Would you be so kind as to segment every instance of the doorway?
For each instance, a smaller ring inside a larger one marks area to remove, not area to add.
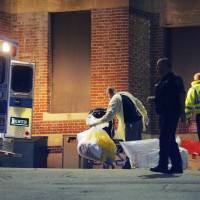
[[[200,27],[186,27],[182,28],[171,28],[170,31],[170,38],[171,42],[170,46],[171,52],[170,50],[172,64],[174,72],[182,77],[184,81],[186,91],[189,89],[190,85],[193,80],[193,76],[195,72],[200,72]]]

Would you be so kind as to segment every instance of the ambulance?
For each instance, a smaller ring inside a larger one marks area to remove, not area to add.
[[[18,43],[3,36],[0,36],[0,134],[2,138],[31,138],[32,118],[33,108],[34,72],[35,68],[35,64],[33,63],[17,61],[15,58],[17,54],[18,48]]]

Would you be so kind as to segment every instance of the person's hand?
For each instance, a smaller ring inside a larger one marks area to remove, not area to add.
[[[148,104],[149,103],[154,102],[155,98],[155,96],[148,96],[146,100]]]
[[[88,125],[91,127],[93,127],[97,125],[97,122],[93,122]]]
[[[98,125],[102,123],[99,119],[96,119],[94,120],[89,124],[91,128],[92,127]]]
[[[149,123],[149,119],[147,115],[146,117],[144,117],[145,126],[146,125],[150,124]]]

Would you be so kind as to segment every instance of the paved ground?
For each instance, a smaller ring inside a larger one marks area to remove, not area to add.
[[[169,199],[178,200],[196,200],[200,198],[200,171],[187,171],[182,175],[165,175],[152,173],[147,170],[135,169],[130,170],[110,169],[106,170],[100,169],[83,170],[63,169],[18,169],[0,168],[0,200],[45,200],[92,200],[129,200],[133,199],[138,200],[171,200]]]

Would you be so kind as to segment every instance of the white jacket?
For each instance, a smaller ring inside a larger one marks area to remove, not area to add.
[[[114,119],[115,116],[115,114],[118,120],[118,127],[114,137],[114,139],[120,139],[125,140],[125,126],[124,119],[123,106],[121,94],[126,96],[132,101],[136,108],[139,113],[141,114],[143,123],[143,131],[147,130],[146,129],[146,125],[148,125],[149,121],[147,114],[147,112],[141,101],[128,92],[118,92],[120,93],[116,93],[111,99],[108,106],[106,114],[101,118],[96,120],[95,124],[99,124],[101,123],[110,121]]]

